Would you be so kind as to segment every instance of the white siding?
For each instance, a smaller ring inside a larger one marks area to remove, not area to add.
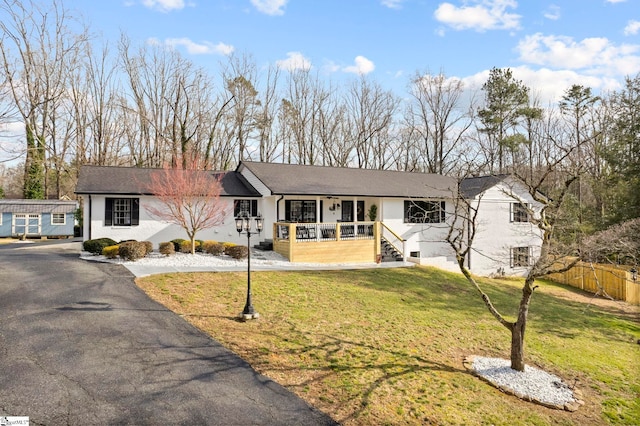
[[[541,233],[537,226],[528,222],[511,222],[511,204],[517,202],[512,196],[517,195],[523,202],[533,205],[535,211],[539,212],[540,204],[533,200],[523,186],[515,183],[510,184],[508,181],[489,188],[481,198],[476,230],[476,234],[471,255],[471,270],[477,275],[490,275],[502,272],[506,275],[524,275],[528,269],[524,267],[511,268],[511,247],[532,247],[534,260],[540,255]]]
[[[158,202],[151,196],[129,197],[140,199],[139,226],[104,226],[105,204],[105,196],[92,195],[91,217],[90,222],[92,230],[91,235],[92,239],[107,237],[117,241],[132,239],[140,241],[151,241],[157,249],[159,242],[164,242],[179,238],[188,239],[185,231],[179,226],[158,221],[150,216],[147,212],[146,207]],[[223,225],[215,228],[200,231],[196,234],[196,238],[202,240],[213,240],[221,242],[232,242],[240,244],[246,244],[246,236],[238,236],[233,215],[233,198],[222,198],[227,205],[227,216]],[[89,212],[88,197],[85,198],[84,212],[87,218]],[[89,239],[88,226],[89,221],[85,220],[85,239]],[[260,237],[252,238],[252,244],[264,239],[264,234]]]
[[[435,266],[454,271],[458,271],[454,253],[445,240],[449,227],[448,223],[418,224],[404,223],[404,198],[384,198],[381,203],[379,216],[386,226],[406,240],[406,247],[407,256],[412,252],[420,252],[420,258],[411,260],[421,264]],[[453,212],[453,202],[449,200],[445,200],[446,220],[448,221]]]

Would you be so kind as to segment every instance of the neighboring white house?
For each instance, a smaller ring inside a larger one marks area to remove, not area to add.
[[[198,233],[197,239],[246,243],[246,237],[239,237],[235,229],[234,217],[243,212],[255,217],[259,213],[264,219],[264,230],[258,239],[273,242],[275,249],[296,262],[305,251],[316,261],[379,261],[393,255],[418,263],[457,271],[454,253],[445,241],[454,207],[453,197],[458,193],[458,181],[453,178],[432,174],[270,163],[242,162],[235,171],[206,173],[221,179],[223,190],[221,198],[228,206],[228,217],[223,226]],[[183,230],[176,226],[158,222],[148,215],[145,208],[158,201],[144,189],[151,169],[82,166],[76,192],[83,200],[85,240],[108,236],[116,241],[130,239],[151,241],[155,244],[177,238],[186,238]],[[517,213],[522,206],[517,199],[536,208],[524,187],[511,178],[503,177],[465,179],[461,188],[470,200],[480,200],[479,228],[469,265],[472,272],[481,275],[503,273],[507,275],[522,274],[539,251],[540,239],[534,226]],[[368,217],[374,204],[377,211],[375,217]]]

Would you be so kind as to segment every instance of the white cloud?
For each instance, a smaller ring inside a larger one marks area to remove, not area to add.
[[[640,45],[623,44],[616,46],[606,38],[586,38],[576,43],[573,38],[565,36],[544,35],[537,33],[526,37],[519,42],[517,49],[520,54],[520,60],[526,63],[557,68],[564,68],[572,70],[582,70],[591,74],[622,75],[628,75],[635,74],[640,67]]]
[[[605,0],[609,3],[614,3],[612,4],[626,2],[626,0]]]
[[[382,5],[392,9],[400,9],[404,0],[381,0]]]
[[[627,24],[624,29],[624,34],[628,36],[631,35],[637,35],[640,31],[640,21],[632,20],[630,20]]]
[[[561,16],[561,10],[559,6],[555,5],[550,5],[547,9],[543,14],[544,17],[550,20],[558,20]]]
[[[206,54],[218,54],[226,56],[230,55],[234,50],[233,46],[222,43],[215,44],[208,42],[197,43],[187,38],[170,38],[165,40],[165,44],[173,48],[180,46],[184,47],[189,54],[197,55]],[[159,44],[158,40],[154,39],[149,39],[149,42]]]
[[[298,52],[287,52],[287,59],[280,60],[276,61],[276,66],[281,69],[291,72],[298,70],[307,70],[311,69],[311,61],[305,57],[302,53]]]
[[[511,68],[514,78],[521,81],[528,87],[532,89],[531,97],[537,99],[542,107],[549,106],[556,106],[568,88],[575,84],[581,85],[592,88],[595,93],[604,92],[621,89],[620,79],[583,74],[570,70],[552,70],[548,68],[534,69],[527,66],[521,66],[519,67]],[[480,91],[481,87],[487,80],[489,76],[489,70],[484,71],[462,79],[466,89],[473,91]]]
[[[179,10],[185,7],[185,0],[143,0],[142,3],[145,7],[158,10],[162,12],[169,12],[172,10]]]
[[[368,74],[373,71],[375,67],[374,63],[370,60],[363,56],[356,56],[354,61],[354,65],[345,67],[343,69],[344,72],[350,73],[354,73],[360,75],[364,75]]]
[[[516,0],[472,0],[472,2],[465,2],[464,5],[459,7],[451,3],[441,3],[433,14],[436,20],[456,30],[461,30],[472,29],[476,31],[481,32],[488,30],[505,29],[518,29],[520,26],[520,15],[507,12],[507,9],[514,9],[518,6]]]
[[[265,14],[275,16],[284,14],[284,8],[289,0],[251,0],[251,2],[258,11]]]

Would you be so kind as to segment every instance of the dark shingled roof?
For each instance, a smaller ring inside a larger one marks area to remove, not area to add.
[[[509,175],[495,175],[493,176],[486,176],[466,178],[461,182],[460,188],[462,193],[465,197],[469,198],[473,198],[490,188],[497,184],[507,177]]]
[[[77,201],[53,200],[14,199],[0,199],[0,212],[15,213],[31,213],[35,214],[44,213],[70,213],[75,211],[78,208]]]
[[[404,197],[427,198],[448,198],[455,194],[457,183],[456,179],[435,174],[350,168],[340,168],[317,166],[250,162],[242,162],[238,168],[239,172],[245,167],[253,173],[273,194],[288,195],[347,196]]]
[[[130,195],[150,195],[147,186],[150,181],[150,174],[161,169],[125,167],[90,166],[86,165],[81,167],[75,194],[107,194]],[[232,171],[225,172],[201,171],[210,175],[212,180],[221,176],[222,191],[221,196],[249,197],[259,197],[260,195],[239,173]]]

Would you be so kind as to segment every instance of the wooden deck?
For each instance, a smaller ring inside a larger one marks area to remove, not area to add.
[[[294,262],[338,263],[380,262],[380,222],[351,222],[329,223],[285,223],[279,222],[274,224],[273,250]]]

